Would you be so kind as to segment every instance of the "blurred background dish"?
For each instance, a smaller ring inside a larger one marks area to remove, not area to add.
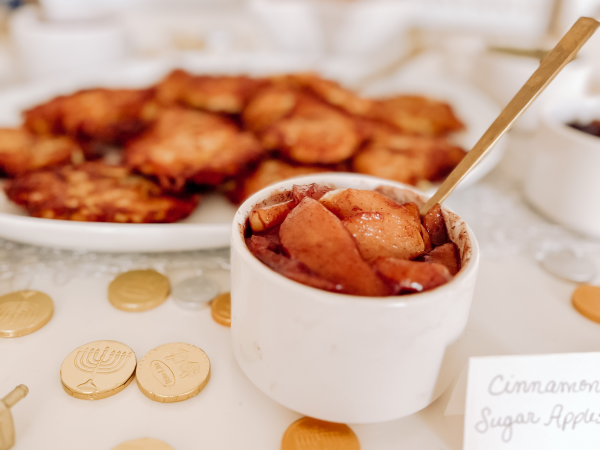
[[[600,177],[597,172],[600,165],[600,137],[595,136],[573,128],[568,124],[577,123],[584,125],[600,119],[600,97],[556,101],[548,104],[542,117],[541,125],[533,145],[531,157],[524,183],[524,192],[531,205],[546,216],[556,222],[580,233],[598,238],[600,234],[600,211],[596,206],[597,199],[600,198]]]

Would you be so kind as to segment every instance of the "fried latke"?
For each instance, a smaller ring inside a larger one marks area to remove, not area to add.
[[[246,76],[198,76],[192,75],[179,69],[172,72],[162,81],[158,83],[156,97],[162,104],[169,105],[176,103],[181,103],[191,107],[214,112],[233,114],[241,113],[250,97],[265,81],[250,78]]]
[[[277,159],[268,159],[261,162],[256,169],[256,170],[246,177],[239,183],[238,188],[234,194],[230,196],[234,201],[240,203],[256,192],[270,185],[287,179],[316,173],[320,173],[328,171],[328,169],[311,166],[295,166]]]
[[[143,135],[127,143],[125,150],[125,159],[127,166],[149,176],[156,176],[162,187],[175,191],[181,190],[187,182],[205,185],[216,185],[222,182],[225,178],[232,177],[242,172],[247,164],[259,158],[264,152],[256,138],[250,132],[241,132],[235,123],[229,119],[216,114],[173,106],[159,112],[158,118]]]
[[[421,96],[401,95],[374,102],[370,115],[371,118],[395,127],[401,131],[428,136],[441,136],[464,129],[464,125],[454,114],[451,106],[446,103]]]
[[[244,125],[257,133],[264,147],[271,150],[278,150],[293,161],[303,164],[335,164],[350,158],[356,151],[364,138],[361,122],[350,115],[322,101],[314,96],[289,87],[274,86],[260,91],[250,102],[243,115]]]
[[[23,128],[0,129],[0,171],[11,177],[30,171],[43,168],[71,163],[73,157],[79,157],[81,150],[78,145],[68,137],[40,136],[34,134]]]
[[[131,89],[108,89],[100,88],[80,91],[70,95],[58,97],[24,112],[25,126],[36,134],[67,134],[73,138],[87,142],[92,141],[113,144],[121,144],[126,140],[140,133],[152,118],[156,110],[154,102],[154,91],[150,89],[137,90]]]
[[[362,98],[352,91],[343,87],[338,83],[331,80],[325,79],[313,73],[299,73],[273,79],[281,83],[294,85],[301,87],[315,95],[322,100],[351,114],[363,117],[368,117],[373,108],[374,103],[371,99]]]
[[[140,176],[134,175],[125,167],[108,165],[98,162],[89,162],[76,166],[69,165],[59,168],[42,170],[19,175],[5,185],[5,192],[10,199],[26,208],[31,216],[52,219],[95,222],[145,223],[168,223],[180,220],[188,216],[199,203],[199,195],[174,196],[165,194],[157,184]]]
[[[443,137],[433,137],[409,135],[398,132],[378,130],[371,141],[357,154],[353,161],[353,171],[414,185],[424,180],[433,181],[442,181],[462,159],[466,153],[463,149],[451,144]]]
[[[288,86],[270,86],[270,87],[260,90],[251,100],[242,113],[242,121],[245,129],[258,133],[264,130],[290,114],[296,105],[298,100],[299,94],[297,90]]]

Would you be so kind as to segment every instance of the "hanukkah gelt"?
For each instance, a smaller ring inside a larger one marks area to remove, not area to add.
[[[218,296],[212,301],[211,306],[211,313],[214,320],[218,323],[225,326],[230,327],[231,325],[231,298],[230,293],[225,293]]]
[[[62,364],[60,371],[61,380],[64,390],[70,395],[76,398],[90,400],[95,400],[109,397],[121,391],[130,384],[134,377],[137,363],[135,354],[131,348],[119,342],[107,340],[102,340],[89,343],[78,348],[69,354]]]
[[[24,336],[32,333],[38,330],[48,323],[52,316],[54,311],[53,302],[49,296],[41,292],[30,290],[21,290],[4,295],[0,297],[0,337],[8,338]]]
[[[173,448],[164,442],[156,439],[150,438],[142,438],[125,442],[113,448],[113,450],[173,450]]]
[[[161,304],[167,299],[170,289],[169,281],[167,277],[154,270],[133,270],[118,275],[110,284],[108,290],[108,298],[112,305],[119,309],[124,311],[137,312],[149,310]]]
[[[161,345],[148,352],[140,361],[136,373],[137,383],[141,391],[149,398],[155,401],[168,403],[186,400],[198,394],[206,385],[210,377],[210,361],[205,352],[199,348],[185,343],[172,343]]]
[[[304,417],[291,424],[286,431],[282,440],[281,450],[326,450],[331,449],[360,450],[360,445],[358,439],[352,430],[345,424],[327,422],[307,417]]]
[[[572,301],[574,308],[585,317],[593,321],[600,323],[600,287],[589,285],[581,285],[573,292]]]
[[[210,278],[203,276],[197,276],[183,280],[175,285],[173,289],[173,297],[176,303],[183,308],[188,309],[199,309],[208,304],[219,292],[219,287],[216,281]]]
[[[571,281],[581,283],[588,282],[593,279],[596,273],[596,268],[590,258],[584,255],[579,255],[572,251],[567,249],[546,253],[540,261],[541,266],[547,271],[553,275]]]

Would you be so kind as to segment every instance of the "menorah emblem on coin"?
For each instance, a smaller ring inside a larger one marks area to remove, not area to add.
[[[100,355],[100,349],[90,348],[86,348],[82,351],[78,351],[74,361],[75,367],[84,372],[92,372],[91,377],[84,383],[77,386],[83,393],[92,393],[97,392],[97,387],[93,381],[94,377],[98,374],[106,374],[116,372],[123,368],[130,358],[133,352],[117,351],[114,350],[108,354],[110,348],[108,345]]]
[[[14,301],[0,305],[0,320],[4,321],[9,325],[29,322],[35,319],[38,313],[39,308],[38,305],[19,301]]]
[[[0,320],[10,325],[29,322],[33,320],[37,317],[39,311],[39,307],[37,304],[25,301],[34,295],[35,295],[35,292],[29,291],[20,291],[21,299],[12,301],[0,305]]]

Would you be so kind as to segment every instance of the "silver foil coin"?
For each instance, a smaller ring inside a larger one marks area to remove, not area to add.
[[[177,304],[183,308],[194,310],[204,308],[213,299],[219,294],[219,287],[217,282],[210,278],[203,276],[196,276],[181,281],[174,286],[172,293],[174,299]]]
[[[544,255],[540,261],[541,266],[548,272],[553,275],[574,282],[582,283],[591,281],[596,276],[596,268],[594,264],[588,257],[578,255],[569,250],[559,250],[561,251],[551,252]]]

